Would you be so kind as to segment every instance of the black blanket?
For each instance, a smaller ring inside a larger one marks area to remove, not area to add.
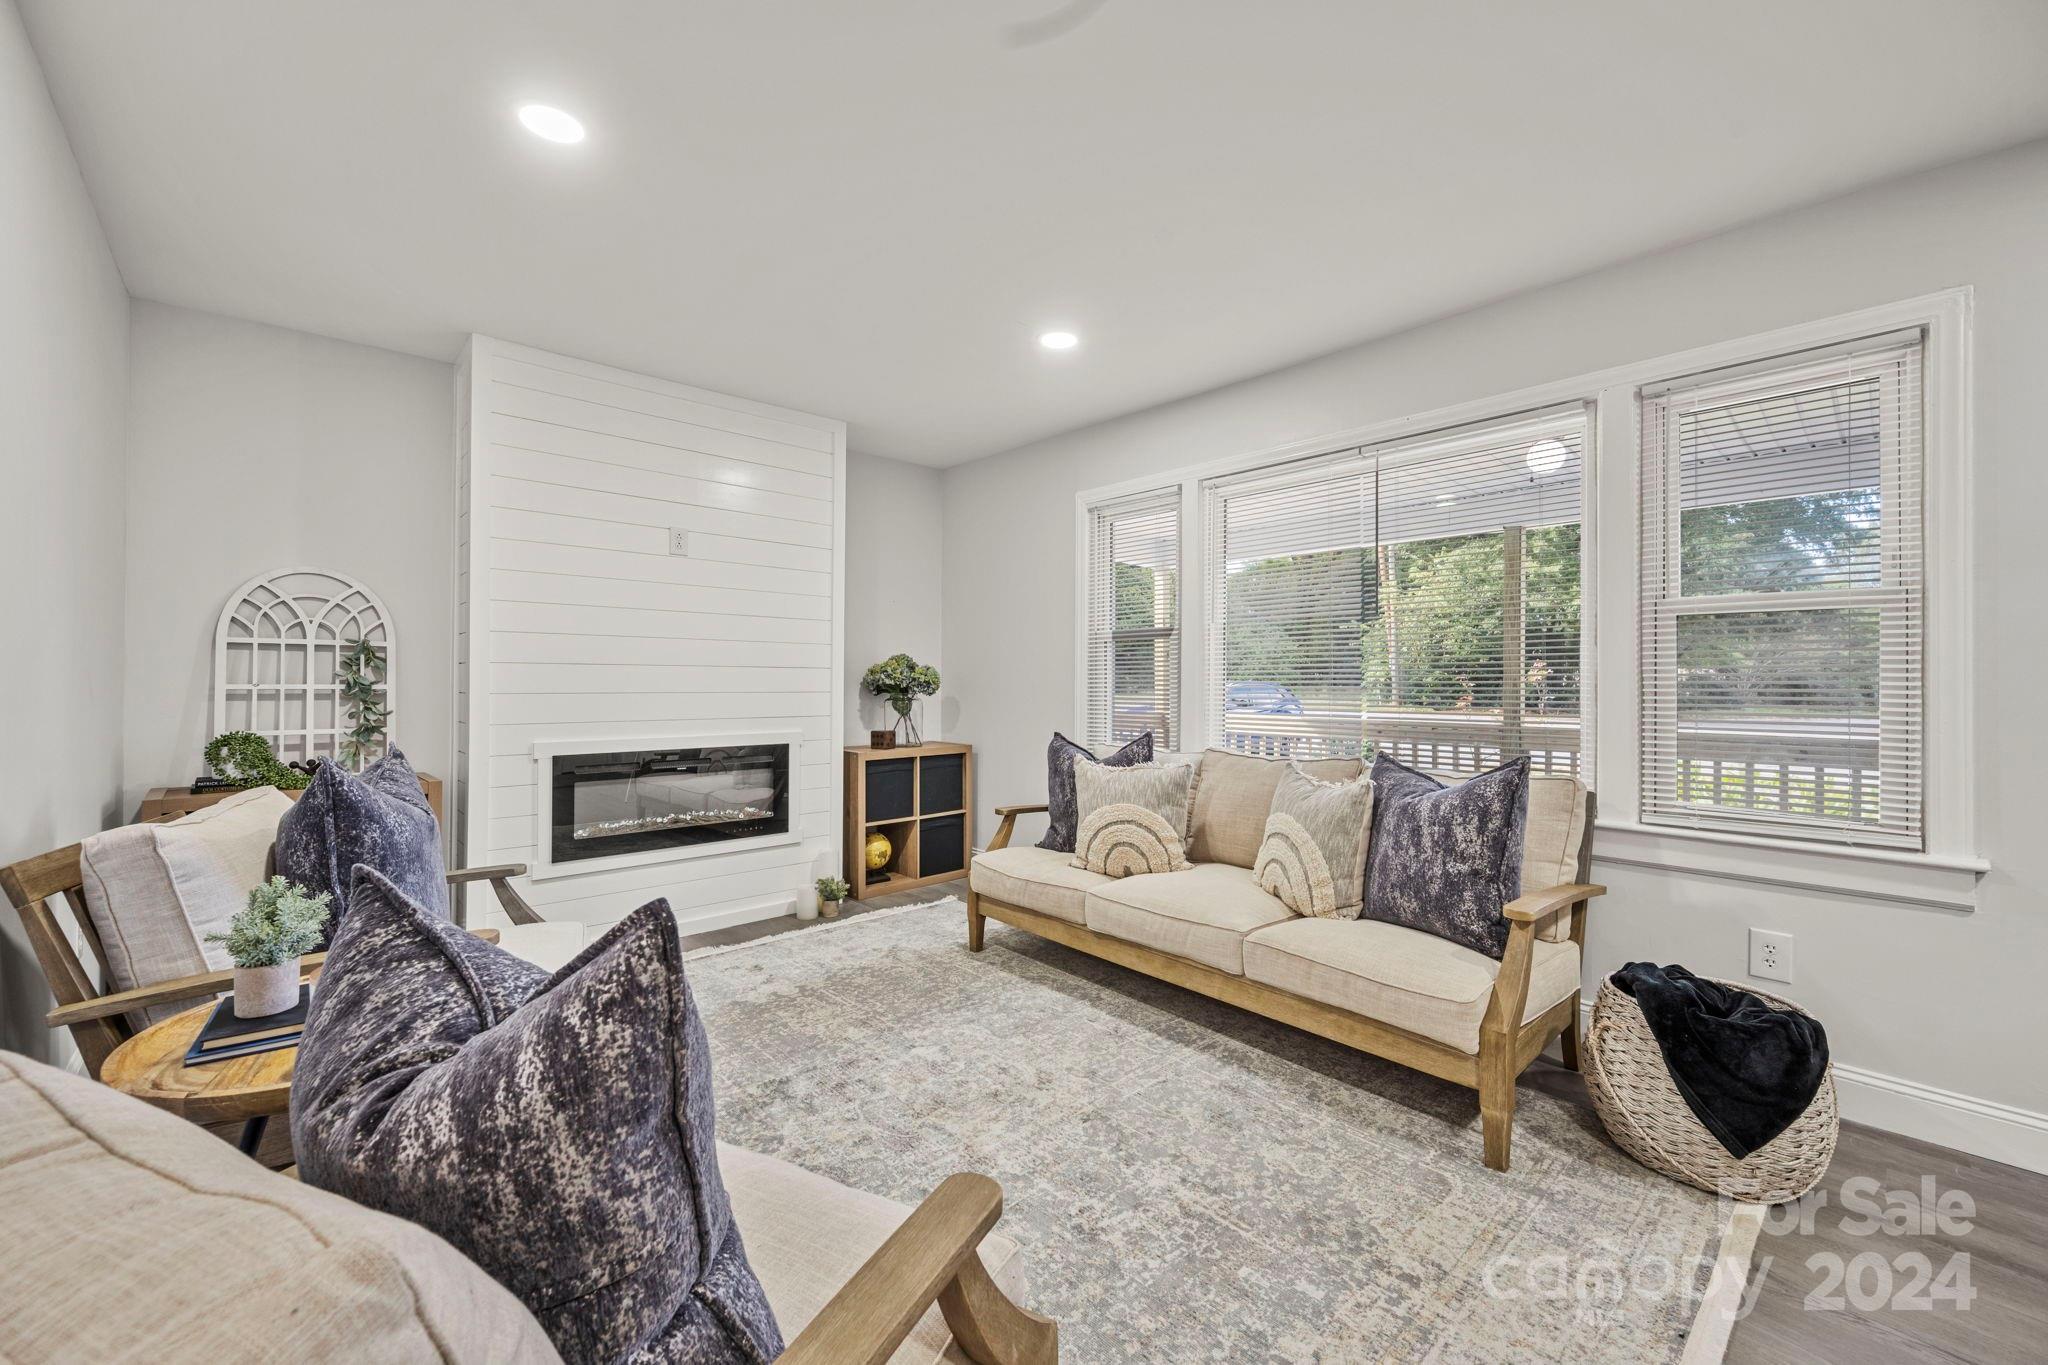
[[[1677,1089],[1702,1124],[1738,1160],[1770,1142],[1807,1109],[1827,1072],[1830,1051],[1822,1024],[1809,1016],[1773,1007],[1754,994],[1697,977],[1682,967],[1631,962],[1611,977],[1615,985],[1635,998],[1659,1046]]]

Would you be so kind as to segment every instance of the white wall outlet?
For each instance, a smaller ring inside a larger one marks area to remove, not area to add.
[[[669,533],[669,554],[677,556],[686,556],[690,553],[687,530],[679,528],[672,528]]]
[[[1794,937],[1787,933],[1751,928],[1749,932],[1749,959],[1748,972],[1752,977],[1788,983],[1793,982],[1794,952]]]

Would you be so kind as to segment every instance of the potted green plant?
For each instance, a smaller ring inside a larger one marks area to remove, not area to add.
[[[870,667],[862,678],[863,688],[870,693],[887,699],[897,718],[897,728],[901,744],[915,746],[921,743],[919,728],[914,717],[915,700],[936,693],[940,685],[940,675],[935,668],[917,663],[910,655],[898,653]]]
[[[227,932],[207,934],[208,941],[225,944],[233,967],[233,1003],[236,1017],[245,1019],[269,1016],[291,1008],[298,1000],[301,957],[319,945],[329,914],[329,894],[313,894],[279,875],[250,891],[247,905],[232,918]]]
[[[845,899],[850,891],[849,883],[837,877],[825,877],[817,880],[815,884],[818,898],[817,907],[809,916],[799,912],[799,918],[809,919],[821,912],[827,918],[836,918]]]

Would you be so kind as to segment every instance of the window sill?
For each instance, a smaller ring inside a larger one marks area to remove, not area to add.
[[[1990,867],[1985,860],[1889,850],[1798,844],[1743,835],[1598,819],[1594,847],[1594,863],[1697,875],[1954,911],[1975,909],[1977,881]]]

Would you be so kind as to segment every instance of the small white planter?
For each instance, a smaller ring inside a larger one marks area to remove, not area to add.
[[[819,903],[815,900],[807,900],[799,899],[795,911],[795,917],[801,921],[808,921],[815,920],[819,914]]]
[[[245,1019],[253,1019],[276,1014],[292,1008],[297,1002],[299,994],[300,959],[294,959],[271,966],[233,969],[233,1000],[235,1017]]]

